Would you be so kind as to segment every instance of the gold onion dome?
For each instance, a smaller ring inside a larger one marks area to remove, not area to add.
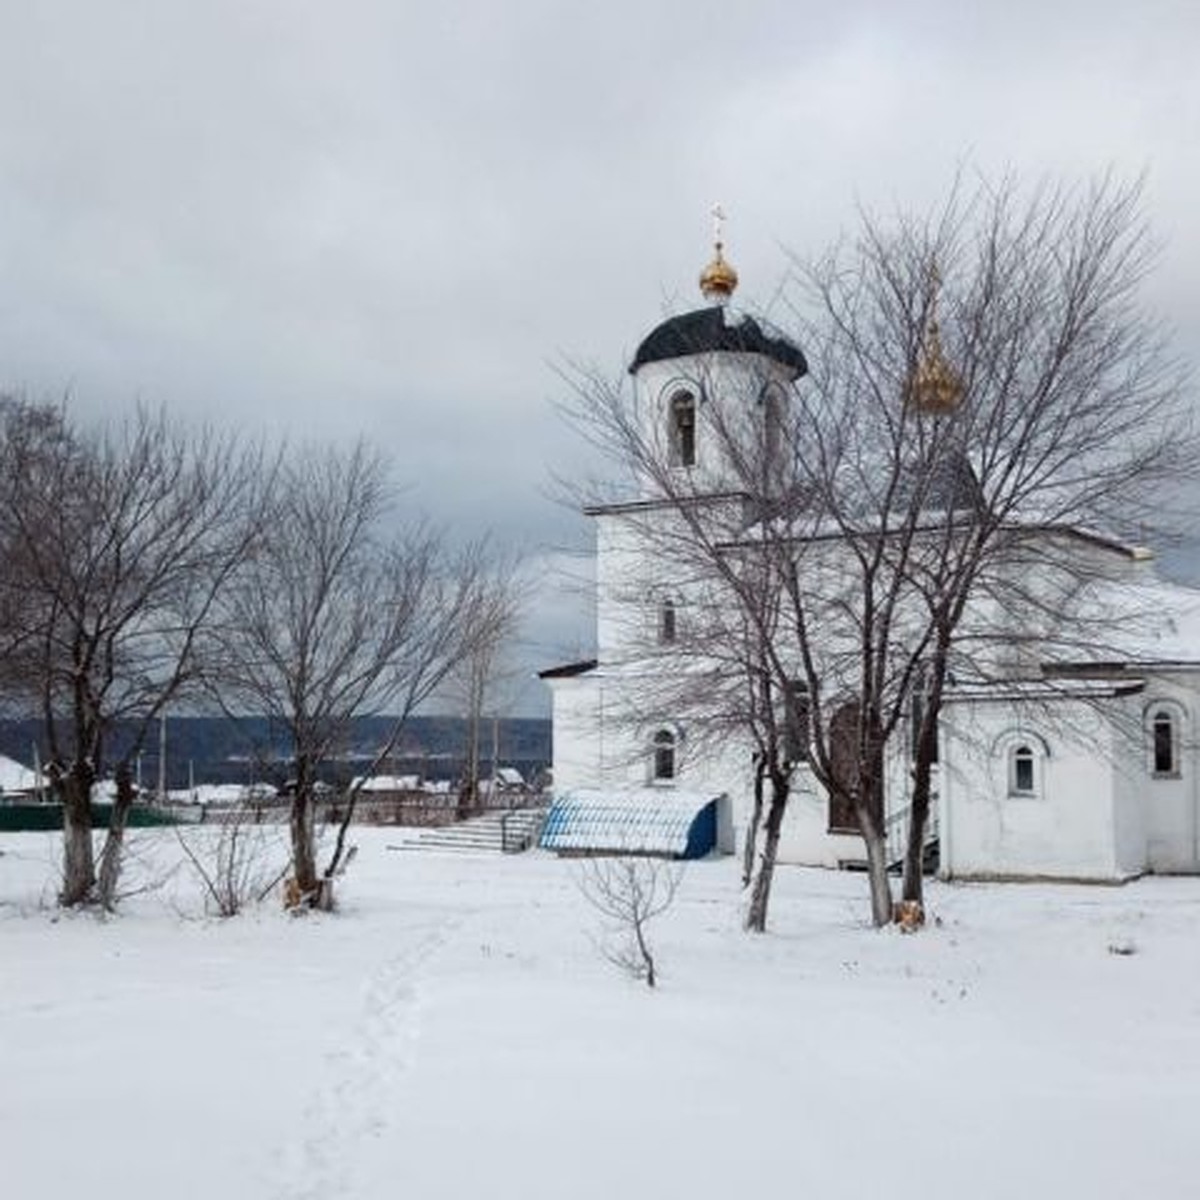
[[[706,299],[720,301],[727,300],[734,292],[738,283],[738,275],[734,267],[724,259],[722,242],[716,241],[714,257],[702,271],[699,278],[700,289]]]
[[[956,409],[963,396],[964,389],[961,379],[945,356],[940,340],[940,331],[936,313],[937,291],[940,281],[935,269],[932,280],[933,294],[930,304],[930,314],[919,352],[916,366],[908,384],[908,400],[917,412],[943,415]]]

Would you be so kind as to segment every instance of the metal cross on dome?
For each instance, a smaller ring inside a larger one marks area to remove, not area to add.
[[[723,224],[726,219],[726,215],[722,206],[719,202],[714,204],[711,210],[711,214],[713,219],[713,235],[715,244],[720,247],[723,243]]]

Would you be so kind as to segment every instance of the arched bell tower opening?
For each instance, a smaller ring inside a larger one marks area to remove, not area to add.
[[[689,390],[681,389],[672,393],[667,406],[668,429],[667,434],[669,457],[671,466],[690,468],[696,464],[696,430],[697,408],[695,395]]]

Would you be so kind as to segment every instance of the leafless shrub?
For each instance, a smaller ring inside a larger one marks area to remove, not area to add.
[[[647,935],[647,925],[667,910],[673,902],[683,874],[683,865],[677,862],[641,856],[592,857],[584,861],[578,879],[580,891],[589,904],[607,920],[597,946],[605,958],[633,978],[645,981],[648,987],[656,987],[657,967],[654,952]]]
[[[278,884],[287,870],[287,859],[281,827],[234,820],[209,828],[186,833],[180,828],[176,829],[179,842],[195,875],[202,885],[206,911],[222,918],[237,916],[249,903],[262,901]]]

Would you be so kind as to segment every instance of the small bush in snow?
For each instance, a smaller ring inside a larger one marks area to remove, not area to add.
[[[214,828],[185,832],[177,828],[180,843],[192,869],[202,885],[206,911],[224,918],[235,916],[249,903],[261,901],[279,882],[285,870],[279,864],[284,855],[284,847],[278,826],[253,824],[235,818]]]
[[[603,938],[598,944],[600,951],[608,960],[634,978],[644,980],[649,987],[655,987],[657,979],[656,960],[647,935],[647,924],[670,907],[682,877],[682,864],[666,860],[639,856],[594,857],[585,861],[578,880],[581,892],[590,905],[609,921]]]

